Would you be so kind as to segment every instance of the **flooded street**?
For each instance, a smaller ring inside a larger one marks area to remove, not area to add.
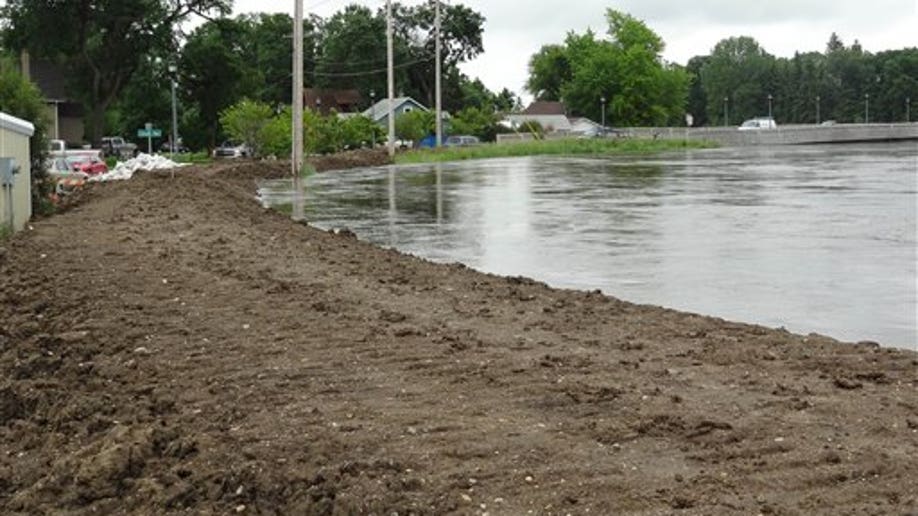
[[[916,349],[916,208],[918,167],[915,143],[894,144],[718,149],[649,157],[613,158],[573,158],[539,157],[372,169],[313,175],[306,183],[305,217],[320,228],[349,228],[362,239],[441,262],[460,262],[484,272],[532,277],[557,287],[599,290],[619,298],[805,333],[817,332],[848,341],[873,340],[886,345]],[[290,203],[289,183],[263,184],[262,197],[267,204]]]

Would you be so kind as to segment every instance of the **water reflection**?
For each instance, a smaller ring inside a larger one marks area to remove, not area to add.
[[[525,158],[363,170],[312,176],[306,196],[305,216],[319,228],[348,227],[364,239],[444,262],[462,262],[489,273],[533,276],[556,286],[602,290],[625,299],[786,328],[803,333],[816,331],[848,340],[869,339],[904,347],[916,347],[916,262],[916,150],[914,144],[888,144],[879,146],[797,147],[697,151],[650,158]],[[265,203],[273,204],[270,184]]]

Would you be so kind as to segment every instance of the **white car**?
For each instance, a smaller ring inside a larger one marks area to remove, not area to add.
[[[213,151],[213,158],[243,158],[252,156],[252,151],[248,146],[240,142],[232,140],[225,141]]]
[[[773,118],[767,117],[759,117],[751,119],[745,121],[739,126],[738,130],[742,131],[755,130],[768,130],[777,129],[777,125]]]
[[[471,146],[475,145],[480,144],[480,140],[478,137],[470,135],[457,135],[453,136],[449,136],[444,143],[445,146],[450,147],[460,147]]]

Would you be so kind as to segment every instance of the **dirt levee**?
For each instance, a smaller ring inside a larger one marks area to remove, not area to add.
[[[33,223],[33,228],[0,245],[0,513],[152,514],[169,512],[271,514],[912,514],[918,511],[918,355],[912,352],[852,344],[627,303],[596,293],[555,290],[530,280],[489,276],[455,265],[439,265],[296,223],[254,202],[256,178],[286,173],[286,164],[229,164],[167,173],[140,173],[131,181],[93,186],[63,214]]]

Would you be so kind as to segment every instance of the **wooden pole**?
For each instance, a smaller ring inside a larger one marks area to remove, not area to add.
[[[303,0],[295,0],[293,40],[293,64],[292,121],[293,125],[292,138],[292,174],[295,179],[301,176],[304,160],[303,95]]]
[[[390,156],[394,156],[395,152],[395,127],[394,98],[395,92],[394,69],[393,30],[393,24],[391,0],[387,0],[387,51],[388,85],[388,151]]]
[[[436,0],[435,5],[436,46],[435,69],[436,78],[435,82],[436,86],[436,145],[438,147],[442,146],[443,140],[442,109],[442,91],[441,50],[441,29],[442,25],[440,0]]]

